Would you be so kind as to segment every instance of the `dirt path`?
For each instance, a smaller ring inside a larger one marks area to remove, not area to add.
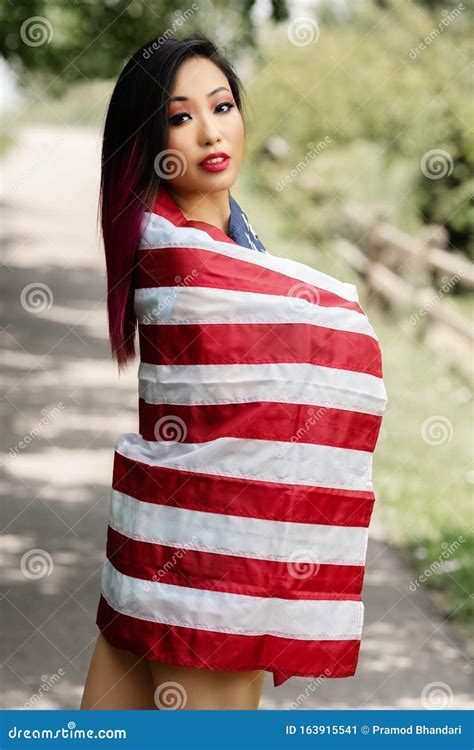
[[[4,575],[2,605],[3,636],[2,641],[3,708],[77,708],[96,635],[95,617],[104,552],[114,441],[120,432],[137,431],[136,371],[133,367],[119,379],[110,358],[106,331],[104,262],[96,231],[100,137],[93,129],[27,127],[18,132],[18,144],[3,161],[2,213],[4,232],[2,247],[3,275],[3,445],[6,456],[3,477]],[[469,707],[470,663],[450,626],[435,611],[423,588],[410,592],[411,572],[385,538],[375,509],[371,528],[364,588],[365,626],[358,671],[354,678],[326,680],[294,678],[275,690],[267,673],[262,709]],[[50,574],[35,577],[42,564],[51,567]]]

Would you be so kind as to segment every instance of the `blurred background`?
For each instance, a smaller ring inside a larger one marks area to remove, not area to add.
[[[474,482],[472,417],[474,208],[472,198],[474,175],[472,48],[474,8],[471,0],[344,0],[195,2],[179,8],[173,1],[109,0],[99,3],[84,0],[1,2],[1,112],[2,306],[3,527],[2,638],[3,708],[77,708],[96,635],[95,617],[104,555],[114,442],[119,433],[138,430],[136,367],[119,377],[110,356],[105,305],[105,264],[97,224],[101,131],[112,86],[129,56],[146,41],[168,34],[206,33],[226,51],[243,79],[248,98],[246,163],[233,192],[269,251],[306,263],[358,286],[362,305],[380,338],[389,402],[374,459],[375,506],[371,526],[364,587],[365,625],[357,676],[347,679],[293,678],[275,691],[268,673],[261,708],[466,708],[472,698],[472,493]]]

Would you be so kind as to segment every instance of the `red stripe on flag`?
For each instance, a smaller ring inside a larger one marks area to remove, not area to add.
[[[362,309],[357,302],[347,300],[335,293],[259,265],[203,249],[180,247],[140,251],[136,288],[147,288],[163,286],[172,287],[177,285],[182,287],[193,286],[223,289],[303,298],[309,302],[325,307],[338,307],[352,310],[364,314]]]
[[[381,416],[326,407],[283,402],[260,402],[201,405],[149,404],[139,397],[139,431],[143,438],[150,441],[166,441],[157,421],[171,416],[184,421],[185,433],[181,442],[190,443],[206,442],[224,437],[317,444],[370,452],[374,451],[381,424]],[[276,443],[275,452],[279,451]]]
[[[327,488],[261,481],[191,472],[150,465],[127,457],[115,450],[113,469],[113,488],[143,501],[195,510],[271,520],[343,526],[368,527],[375,499],[373,492]]]
[[[301,323],[227,324],[176,324],[164,325],[139,323],[140,356],[142,362],[162,365],[249,364],[272,363],[305,363],[372,374],[377,377],[382,377],[381,355],[377,340],[368,335]]]
[[[169,625],[136,618],[116,612],[101,594],[97,614],[96,623],[107,639],[113,645],[149,659],[211,670],[240,671],[251,671],[259,669],[278,672],[275,684],[281,684],[282,680],[291,676],[327,677],[332,678],[354,676],[360,647],[360,640],[303,640],[279,637],[271,635],[241,635]],[[286,674],[278,679],[281,672]]]
[[[132,539],[109,526],[107,533],[107,556],[117,570],[126,575],[155,582],[250,596],[283,598],[296,600],[303,599],[360,600],[364,574],[364,566],[290,562],[285,562],[228,555],[176,547]]]

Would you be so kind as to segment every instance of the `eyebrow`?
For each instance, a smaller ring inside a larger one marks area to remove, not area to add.
[[[228,91],[230,90],[226,87],[222,86],[217,88],[210,92],[207,96],[209,97],[213,95],[219,91],[224,90]],[[170,97],[169,101],[188,101],[188,97],[182,96],[181,96]]]

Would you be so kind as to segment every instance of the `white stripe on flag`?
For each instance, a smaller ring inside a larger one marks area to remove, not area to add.
[[[326,525],[310,523],[279,521],[208,512],[142,501],[122,492],[112,490],[110,514],[110,525],[116,530],[134,540],[221,554],[291,563],[297,561],[319,564],[354,565],[364,565],[365,561],[368,534],[367,527]]]
[[[303,640],[343,640],[360,639],[364,609],[363,602],[354,600],[298,600],[250,596],[174,585],[153,581],[147,581],[122,574],[106,559],[102,569],[102,592],[106,600],[117,612],[148,621],[212,631],[249,635],[260,635],[267,634],[285,638],[293,638]]]
[[[115,449],[124,456],[150,465],[207,474],[298,485],[304,485],[354,490],[372,491],[372,452],[306,443],[233,438],[227,437],[200,443],[188,443],[167,441],[147,441],[135,433],[123,433],[116,440]]]
[[[306,324],[326,327],[331,329],[364,334],[376,339],[376,335],[366,316],[356,311],[336,306],[321,306],[297,297],[204,287],[190,286],[161,287],[139,288],[135,289],[134,310],[140,323],[160,325],[179,324],[233,324],[281,323]]]
[[[227,403],[274,402],[314,405],[380,415],[385,409],[387,396],[382,378],[364,373],[304,363],[279,363],[200,365],[157,365],[141,362],[138,370],[139,394],[147,403],[154,404],[164,403],[182,405],[216,405]]]

